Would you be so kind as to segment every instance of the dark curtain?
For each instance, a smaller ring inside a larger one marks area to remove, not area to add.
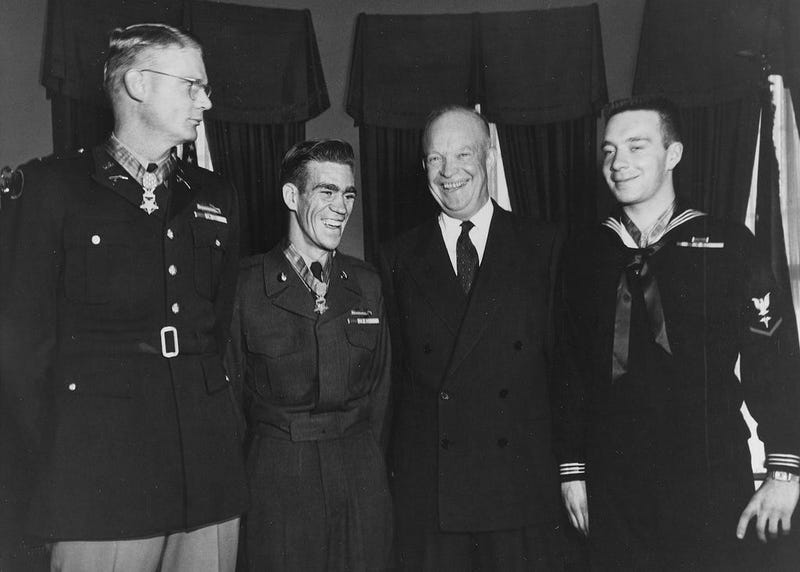
[[[566,230],[595,221],[597,217],[599,196],[597,189],[597,165],[596,118],[591,115],[576,119],[533,126],[497,125],[498,135],[501,146],[512,210],[519,213],[532,216],[542,220],[559,222]]]
[[[242,255],[266,252],[285,234],[286,213],[278,180],[282,156],[289,147],[305,138],[305,122],[264,125],[207,120],[205,124],[215,170],[233,182],[239,194],[239,203],[244,206],[240,220],[242,233],[240,246]]]
[[[206,127],[214,169],[233,181],[239,194],[242,233],[241,255],[267,252],[285,233],[286,212],[278,183],[281,160],[288,148],[305,138],[305,121],[319,114],[330,106],[310,10],[269,9],[213,2],[193,2],[187,5],[186,26],[203,41],[207,71],[214,88],[214,107],[207,112]]]
[[[421,129],[403,129],[362,125],[359,130],[360,137],[365,256],[366,260],[376,260],[378,244],[420,223],[436,212],[438,207],[428,191],[425,174],[422,166]]]
[[[83,148],[89,149],[103,141],[113,129],[113,115],[109,107],[91,101],[85,102],[57,93],[50,93],[52,118],[53,148],[54,153],[59,154]]]
[[[744,222],[751,182],[760,107],[760,94],[764,84],[761,54],[768,52],[779,30],[776,10],[779,0],[709,0],[699,3],[694,0],[648,0],[645,9],[634,87],[634,94],[660,94],[672,98],[681,107],[684,132],[684,156],[675,173],[677,191],[701,209],[723,218]]]
[[[501,126],[501,146],[511,145],[510,156],[503,147],[505,171],[514,182],[518,204],[536,205],[535,214],[558,217],[574,213],[593,218],[594,204],[596,112],[607,100],[597,6],[504,13],[409,16],[358,15],[346,110],[359,126],[364,197],[366,258],[373,259],[379,245],[438,211],[428,194],[421,165],[420,135],[429,111],[444,104],[480,105],[487,119]],[[524,147],[531,140],[543,137],[549,140],[536,150],[545,155],[532,159]],[[561,146],[556,150],[549,149],[548,142]],[[592,205],[583,204],[587,196]]]
[[[699,209],[723,218],[744,222],[751,185],[752,171],[755,155],[759,117],[761,107],[758,92],[736,99],[713,104],[681,108],[681,117],[683,128],[684,149],[682,158],[674,173],[677,194]]]

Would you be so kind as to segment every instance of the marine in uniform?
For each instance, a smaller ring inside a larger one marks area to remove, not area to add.
[[[231,370],[243,397],[250,437],[246,455],[253,503],[244,527],[245,568],[254,571],[331,571],[370,572],[388,569],[392,537],[392,510],[383,455],[390,387],[390,347],[379,277],[368,264],[336,251],[357,195],[353,184],[353,152],[349,144],[333,140],[301,142],[286,153],[281,170],[282,193],[289,212],[289,235],[268,253],[245,259],[242,265],[234,314]]]
[[[611,109],[604,140],[604,175],[620,206],[614,216],[573,239],[565,250],[557,316],[563,361],[557,385],[557,445],[565,499],[573,524],[589,536],[592,570],[771,570],[771,551],[757,542],[787,533],[798,492],[797,473],[800,466],[800,397],[794,312],[789,296],[778,287],[750,232],[740,224],[718,220],[676,201],[671,175],[682,154],[676,109],[667,101],[646,99],[618,103]],[[767,479],[755,495],[747,440],[750,435],[740,411],[743,398],[758,423],[758,433],[766,445]],[[739,355],[741,359],[741,382],[733,371]],[[750,518],[755,518],[752,532],[746,533]]]
[[[210,107],[200,47],[190,36],[166,25],[136,25],[113,32],[105,80],[115,112],[115,131],[102,146],[72,156],[38,161],[23,167],[25,186],[15,214],[15,240],[3,302],[3,380],[12,383],[27,412],[31,441],[44,444],[27,524],[33,534],[53,544],[52,570],[219,570],[234,569],[239,516],[247,506],[247,490],[240,448],[240,417],[221,361],[229,331],[238,267],[238,211],[234,190],[221,177],[176,158],[172,146],[192,140],[203,111]]]

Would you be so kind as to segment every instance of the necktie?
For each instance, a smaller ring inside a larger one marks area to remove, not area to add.
[[[475,226],[470,220],[461,222],[461,232],[457,240],[456,249],[457,275],[465,294],[469,294],[477,272],[478,266],[478,256],[477,251],[469,236],[469,231]]]
[[[315,278],[320,281],[323,281],[322,276],[322,266],[320,262],[316,261],[311,263],[310,269]]]
[[[647,319],[654,340],[666,353],[671,355],[671,348],[668,340],[658,284],[648,264],[649,257],[657,252],[667,242],[663,239],[647,248],[633,250],[631,258],[621,273],[617,288],[617,297],[615,315],[612,373],[612,381],[616,381],[628,371],[632,295],[629,284],[638,280],[644,297]]]

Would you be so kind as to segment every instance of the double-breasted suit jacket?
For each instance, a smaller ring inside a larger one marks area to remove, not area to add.
[[[391,467],[399,527],[452,531],[481,531],[507,529],[557,521],[559,513],[557,470],[551,450],[550,411],[548,397],[548,361],[550,305],[559,240],[555,229],[508,213],[495,205],[483,258],[468,300],[452,269],[437,220],[433,219],[401,236],[384,249],[381,267],[393,339],[394,419],[391,443]]]
[[[244,401],[250,435],[247,458],[253,505],[247,516],[245,541],[248,570],[345,570],[369,572],[386,568],[392,540],[392,513],[383,448],[390,384],[390,356],[389,335],[378,273],[366,263],[338,252],[333,258],[324,314],[315,313],[315,298],[287,260],[281,244],[268,253],[243,260],[234,315],[229,369]]]
[[[142,187],[100,147],[71,157],[38,162],[25,167],[25,190],[15,206],[14,246],[7,262],[2,309],[2,376],[27,414],[21,424],[34,434],[29,443],[45,443],[30,508],[29,529],[37,535],[52,540],[96,540],[131,538],[195,528],[235,516],[246,510],[247,496],[237,413],[221,357],[228,334],[238,267],[238,213],[234,191],[220,176],[180,161],[168,184],[156,190],[160,208],[149,216],[141,209]]]

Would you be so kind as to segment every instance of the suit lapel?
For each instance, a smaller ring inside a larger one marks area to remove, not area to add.
[[[286,259],[280,247],[275,247],[264,257],[263,268],[263,277],[266,297],[275,305],[297,315],[316,320],[318,315],[314,312],[314,299],[312,295]]]
[[[511,222],[508,214],[495,205],[483,259],[465,312],[448,367],[446,377],[455,371],[479,341],[487,326],[493,321],[493,316],[510,284],[517,278]]]
[[[427,299],[433,313],[441,319],[453,335],[457,333],[460,325],[465,305],[465,296],[454,274],[449,256],[446,250],[437,219],[432,219],[421,233],[420,238],[408,262],[408,270],[411,277],[418,285],[422,296]]]

